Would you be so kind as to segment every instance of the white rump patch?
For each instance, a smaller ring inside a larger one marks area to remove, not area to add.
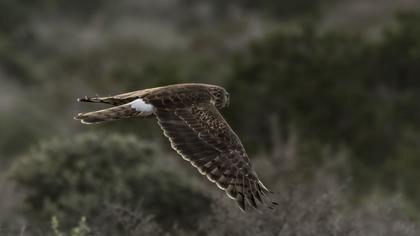
[[[145,102],[144,101],[144,100],[139,98],[127,104],[131,105],[131,109],[132,108],[139,112],[149,113],[153,113],[154,111],[154,106]]]

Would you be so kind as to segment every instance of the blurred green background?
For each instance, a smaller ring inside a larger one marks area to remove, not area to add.
[[[0,232],[22,232],[26,235],[60,235],[50,222],[54,216],[65,235],[90,235],[80,229],[89,228],[90,234],[100,235],[353,235],[419,235],[420,189],[417,185],[420,173],[420,1],[416,0],[321,0],[235,1],[207,0],[119,0],[70,1],[58,0],[0,0]],[[85,127],[72,119],[75,114],[99,107],[76,103],[76,97],[115,94],[146,88],[183,82],[198,82],[224,86],[231,93],[231,106],[222,112],[241,138],[261,178],[274,192],[281,206],[263,216],[256,214],[244,215],[214,186],[172,151],[154,120],[129,120]],[[86,227],[82,224],[81,217],[86,217]],[[405,227],[392,227],[397,222]]]

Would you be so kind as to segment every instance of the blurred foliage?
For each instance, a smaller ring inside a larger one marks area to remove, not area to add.
[[[113,93],[135,90],[142,87],[159,86],[175,83],[193,81],[202,82],[211,80],[216,76],[224,77],[226,66],[220,63],[227,59],[219,58],[224,55],[213,55],[208,53],[196,54],[182,50],[161,50],[148,48],[140,42],[115,41],[117,42],[110,42],[105,48],[89,50],[83,53],[76,53],[60,58],[62,60],[54,62],[50,74],[58,76],[64,71],[70,70],[61,80],[65,80],[69,78],[82,78],[85,83],[90,86],[107,90],[113,88]],[[206,73],[211,71],[213,74]]]
[[[88,1],[78,0],[74,1],[56,0],[34,0],[30,1],[26,0],[2,0],[0,3],[1,14],[0,15],[0,32],[5,33],[17,32],[22,29],[25,25],[30,23],[34,15],[58,12],[62,13],[83,19],[82,17],[91,15],[103,5],[108,0],[98,0]]]
[[[225,1],[221,0],[205,1],[200,1],[182,0],[186,6],[194,6],[194,4],[200,4],[207,3],[213,7],[213,12],[219,19],[225,17],[229,15],[229,11],[236,10],[241,10],[250,11],[254,13],[262,14],[267,16],[272,17],[284,19],[289,19],[293,17],[313,16],[318,14],[323,3],[327,2],[331,2],[331,0],[312,0],[314,1],[300,0],[291,1],[285,0],[267,0],[263,1],[241,0]]]
[[[301,160],[298,172],[314,171],[313,167],[336,161],[334,153],[344,151],[350,160],[341,177],[348,178],[347,171],[351,172],[356,197],[363,199],[372,191],[379,189],[405,195],[420,209],[420,190],[415,187],[419,175],[420,105],[420,13],[401,13],[394,24],[388,27],[377,41],[371,41],[360,35],[349,35],[342,32],[322,32],[316,20],[324,4],[330,4],[334,0],[296,1],[201,1],[179,0],[174,11],[167,10],[168,1],[122,1],[117,3],[106,0],[83,1],[43,0],[1,0],[0,5],[0,80],[19,88],[11,103],[1,97],[0,104],[0,162],[15,162],[14,157],[26,153],[14,163],[12,173],[14,180],[26,196],[23,209],[27,219],[46,222],[55,214],[68,230],[84,214],[93,227],[108,203],[125,205],[131,210],[139,205],[145,208],[144,218],[150,216],[167,229],[177,225],[182,228],[191,229],[197,226],[197,220],[208,213],[210,200],[181,175],[182,169],[167,163],[168,155],[159,149],[169,150],[166,139],[163,147],[128,136],[113,134],[119,132],[135,133],[139,137],[163,137],[154,120],[139,122],[135,120],[83,127],[70,119],[74,114],[90,107],[80,107],[74,102],[76,97],[87,95],[107,95],[162,85],[185,82],[201,82],[226,86],[231,95],[231,107],[223,111],[232,127],[237,131],[251,156],[262,151],[275,154],[264,156],[275,164],[261,170],[272,174],[272,182],[292,177],[283,172],[283,159],[272,150],[285,148],[274,140],[279,133],[281,141],[287,142],[298,136],[293,158]],[[162,48],[138,37],[134,34],[148,34],[151,28],[168,27],[169,35],[181,41]],[[238,221],[226,222],[227,228],[204,229],[211,235],[221,232],[245,233],[240,229],[229,230],[229,224],[253,224],[242,217]],[[218,212],[208,221],[222,224],[237,216],[233,212]],[[336,215],[315,210],[312,222],[319,222],[324,213],[334,220]],[[115,31],[116,26],[126,26],[120,22],[130,23],[125,31]],[[93,132],[89,134],[76,135],[81,129]],[[28,152],[27,148],[39,142],[43,143]],[[378,226],[393,219],[379,220]],[[60,26],[67,28],[65,33],[59,31]],[[295,28],[299,23],[311,23]],[[72,39],[84,42],[72,44]],[[58,30],[58,35],[47,33]],[[98,135],[98,130],[107,132]],[[152,22],[159,24],[143,25]]]
[[[45,221],[54,215],[61,219],[64,226],[75,224],[72,220],[85,216],[92,220],[99,219],[108,204],[123,204],[133,208],[140,204],[144,205],[146,212],[154,216],[157,221],[167,228],[176,225],[182,228],[193,228],[197,219],[206,212],[206,208],[209,204],[209,199],[202,193],[192,188],[190,184],[164,162],[157,164],[159,157],[165,158],[164,154],[160,153],[155,145],[128,136],[89,133],[71,138],[58,139],[44,143],[24,156],[15,165],[11,175],[21,189],[25,190],[24,211],[35,219]],[[189,205],[180,205],[181,202],[189,202]]]
[[[266,12],[266,14],[279,18],[287,18],[293,16],[301,16],[311,14],[318,14],[322,3],[326,0],[317,0],[311,1],[301,0],[291,1],[283,0],[279,1],[273,0],[263,1],[241,0],[236,0],[237,3],[248,9],[253,9],[251,10]]]
[[[41,55],[45,55],[49,49],[40,43],[35,31],[38,21],[48,17],[57,18],[58,15],[63,18],[67,17],[82,22],[92,17],[98,9],[108,1],[106,0],[98,0],[88,1],[78,0],[74,1],[52,0],[36,0],[32,1],[22,0],[1,0],[0,5],[0,69],[4,70],[11,77],[15,80],[23,83],[23,85],[32,84],[37,81],[35,70],[31,65],[34,59],[38,60]]]
[[[77,226],[72,229],[70,234],[69,234],[67,235],[73,236],[86,236],[90,235],[91,231],[89,227],[86,223],[86,218],[84,217],[82,217],[79,222]],[[52,217],[51,222],[51,227],[54,234],[54,236],[66,236],[67,234],[64,233],[60,231],[60,223],[57,217]]]
[[[282,132],[286,139],[288,127],[294,127],[306,143],[315,144],[322,148],[324,144],[333,144],[338,148],[344,147],[352,153],[352,167],[356,186],[364,193],[379,181],[384,187],[393,186],[399,182],[418,178],[413,176],[406,178],[404,173],[397,172],[391,180],[385,176],[387,162],[404,162],[406,154],[401,154],[400,146],[404,141],[403,136],[408,131],[415,133],[415,137],[419,137],[420,102],[419,85],[420,33],[417,26],[419,14],[401,14],[396,28],[385,32],[382,42],[369,42],[356,37],[335,33],[320,34],[309,28],[305,28],[299,33],[293,34],[275,33],[264,39],[253,44],[247,51],[236,58],[234,65],[233,79],[229,81],[229,89],[233,96],[230,116],[246,142],[257,145],[270,144],[270,119],[275,116],[283,129]],[[420,155],[419,145],[410,148],[411,155],[416,156]],[[313,164],[323,161],[314,159]],[[413,200],[417,201],[417,197],[413,196]],[[420,191],[411,189],[414,193]]]
[[[322,138],[322,142],[339,142],[347,138],[351,138],[359,133],[351,127],[364,119],[366,108],[360,107],[366,100],[366,95],[363,87],[365,78],[364,65],[360,65],[359,58],[365,55],[364,46],[358,38],[350,38],[335,34],[319,35],[311,29],[307,29],[299,34],[284,34],[280,32],[253,44],[247,52],[238,56],[234,64],[233,78],[228,86],[233,95],[232,104],[232,116],[247,114],[252,117],[245,120],[240,117],[233,117],[241,130],[245,130],[255,138],[251,141],[265,139],[264,143],[269,144],[269,120],[271,116],[277,116],[282,127],[297,126],[304,136],[310,136],[314,138]],[[350,115],[356,104],[361,108],[359,113]],[[333,129],[325,129],[331,125],[336,125]],[[356,78],[350,73],[359,73]]]

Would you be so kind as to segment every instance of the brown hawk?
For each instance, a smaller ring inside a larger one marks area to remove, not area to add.
[[[261,204],[271,207],[277,203],[267,200],[267,194],[272,193],[262,183],[253,169],[247,154],[240,140],[220,113],[219,110],[229,105],[229,95],[223,87],[204,84],[178,84],[173,85],[136,91],[108,97],[87,97],[78,99],[79,102],[96,102],[109,104],[114,107],[102,110],[79,114],[74,118],[86,124],[98,123],[126,118],[156,116],[165,136],[170,140],[171,145],[184,159],[188,161],[212,182],[216,183],[218,187],[226,192],[228,196],[236,201],[241,209],[245,211],[248,204],[256,208]]]

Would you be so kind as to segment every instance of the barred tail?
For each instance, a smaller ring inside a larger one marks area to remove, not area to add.
[[[137,99],[133,101],[122,105],[121,105],[101,110],[85,113],[80,113],[73,119],[79,120],[85,124],[89,124],[98,123],[116,120],[128,118],[139,117],[147,117],[152,115],[154,111],[153,106],[145,103],[142,99]],[[96,100],[91,102],[97,102]]]
[[[87,97],[79,98],[76,100],[79,102],[98,103],[101,103],[108,104],[116,106],[120,105],[125,104],[132,101],[136,99],[136,97],[124,98],[119,98],[114,96],[104,97],[89,97],[85,96]]]

